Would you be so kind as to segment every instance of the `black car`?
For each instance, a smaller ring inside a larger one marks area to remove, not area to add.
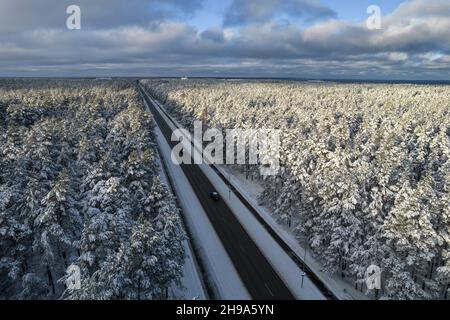
[[[216,202],[220,201],[220,196],[217,192],[213,191],[215,192],[211,192],[210,195],[211,199]]]

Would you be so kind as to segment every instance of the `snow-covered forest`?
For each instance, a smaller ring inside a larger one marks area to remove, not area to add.
[[[165,299],[168,286],[180,280],[184,254],[182,242],[185,237],[176,203],[164,184],[159,180],[152,118],[145,110],[135,84],[131,81],[59,80],[0,80],[0,298],[13,299]],[[64,279],[67,267],[75,265],[81,269],[81,290],[67,290]]]
[[[239,168],[251,179],[260,179],[264,189],[260,197],[261,202],[271,208],[278,221],[291,227],[302,244],[308,244],[327,272],[345,277],[359,289],[365,291],[365,273],[369,265],[375,264],[383,270],[383,283],[380,296],[391,299],[418,299],[447,298],[450,276],[450,86],[394,84],[353,84],[264,81],[190,80],[146,80],[145,85],[151,94],[165,104],[168,111],[186,127],[192,128],[194,120],[202,120],[210,127],[222,129],[268,128],[282,130],[281,143],[281,171],[277,176],[259,177],[259,167],[243,166]]]

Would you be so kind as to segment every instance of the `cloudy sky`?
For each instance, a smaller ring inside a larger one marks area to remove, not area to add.
[[[0,76],[200,76],[324,78],[417,79],[450,80],[450,0],[197,0],[0,0]],[[81,30],[68,30],[66,8],[74,3],[81,8]],[[367,8],[373,4],[381,8],[381,29],[372,30],[367,27]]]

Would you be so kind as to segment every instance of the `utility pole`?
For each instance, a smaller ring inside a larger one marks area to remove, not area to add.
[[[304,251],[303,268],[301,276],[301,288],[303,288],[304,284],[304,279],[306,275],[306,264],[307,252],[307,248],[309,241],[307,241],[305,245]]]
[[[229,196],[229,200],[231,200],[231,174],[229,170],[228,173],[228,182]]]

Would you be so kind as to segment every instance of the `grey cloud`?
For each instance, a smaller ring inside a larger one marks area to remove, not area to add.
[[[351,23],[334,19],[319,23],[303,30],[292,24],[271,22],[252,24],[239,28],[211,28],[201,32],[185,22],[167,19],[148,23],[141,26],[127,25],[96,29],[89,28],[74,32],[58,29],[41,29],[2,35],[0,39],[0,75],[21,74],[55,75],[60,76],[69,74],[84,75],[164,75],[271,76],[323,77],[388,77],[393,78],[412,77],[447,78],[450,73],[450,2],[437,0],[430,10],[430,1],[416,0],[407,3],[388,16],[382,17],[383,30],[369,31],[363,23]]]
[[[225,37],[223,31],[220,29],[216,28],[214,29],[208,29],[202,32],[201,34],[201,38],[203,39],[212,41],[218,43],[224,43],[225,39]]]
[[[403,4],[390,15],[382,17],[382,30],[369,30],[364,23],[357,24],[334,20],[328,21],[314,26],[305,30],[303,34],[304,44],[314,50],[322,50],[347,54],[355,54],[391,52],[405,52],[413,54],[435,51],[448,52],[450,44],[450,2],[438,0],[431,1],[415,0]]]
[[[327,18],[332,18],[337,16],[335,12],[320,3],[320,0],[233,0],[224,17],[224,25],[227,26],[246,25],[254,23],[264,23],[280,15],[285,15],[292,18],[302,18],[310,21]]]
[[[26,30],[30,30],[50,28],[65,29],[67,16],[66,9],[69,5],[75,4],[81,7],[82,25],[85,28],[112,28],[125,25],[145,25],[150,22],[159,21],[169,18],[182,18],[189,17],[202,6],[202,0],[193,0],[189,1],[181,0],[31,0],[0,0],[0,32],[16,32]]]

